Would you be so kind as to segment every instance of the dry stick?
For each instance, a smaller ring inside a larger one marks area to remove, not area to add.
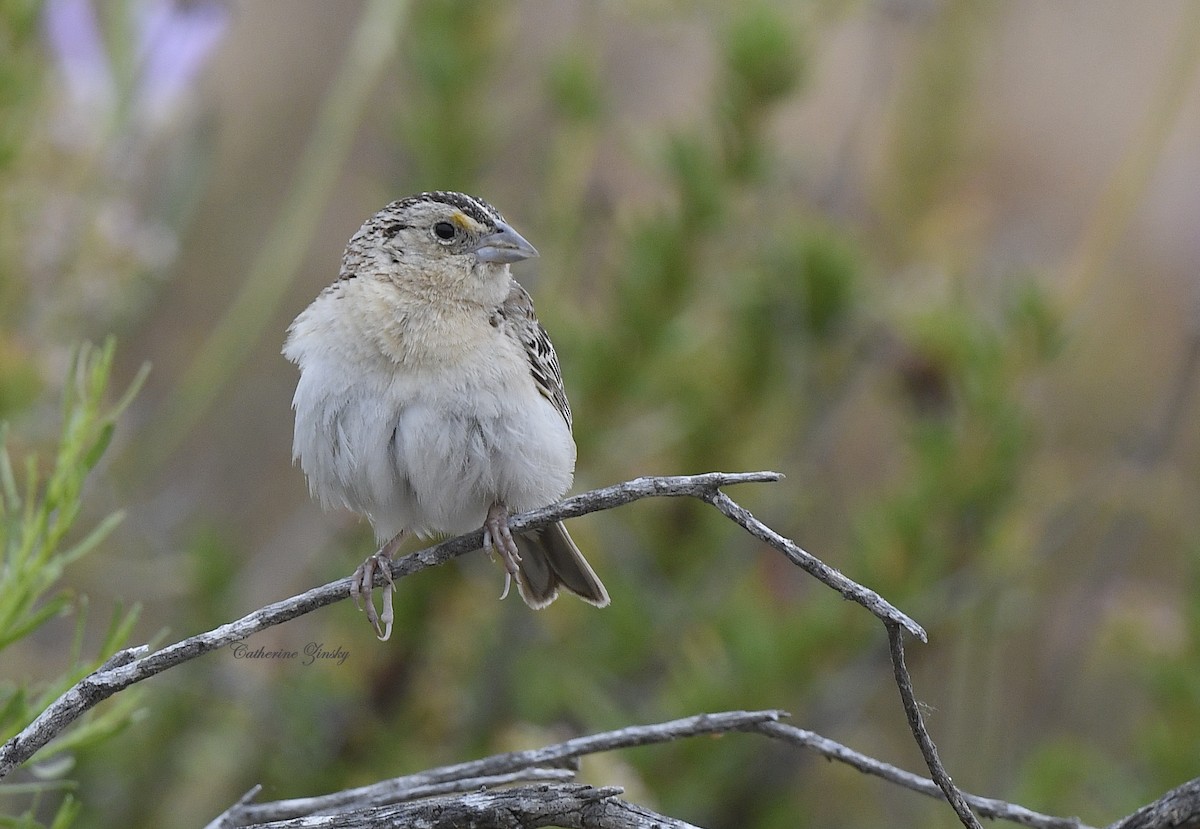
[[[0,780],[96,704],[127,687],[163,671],[278,624],[347,598],[350,578],[344,578],[262,608],[242,618],[150,653],[145,645],[120,651],[102,666],[62,694],[28,726],[0,747]],[[711,473],[692,476],[645,477],[575,496],[560,503],[513,517],[509,524],[516,532],[655,496],[686,496],[708,501],[718,487],[751,482],[773,482],[783,477],[773,472]],[[482,548],[482,529],[408,555],[392,563],[392,575],[395,580]],[[378,575],[375,585],[382,586],[382,574]]]
[[[921,719],[912,690],[911,680],[903,663],[902,637],[905,630],[922,640],[927,641],[925,630],[877,594],[857,584],[756,519],[751,513],[718,490],[713,490],[708,500],[716,508],[749,532],[782,552],[794,563],[825,584],[860,604],[883,622],[888,631],[895,676],[911,729],[936,783],[967,829],[981,829],[980,824],[938,759],[936,748]]]
[[[779,534],[757,519],[747,510],[715,488],[706,500],[721,512],[754,536],[776,548],[795,564],[820,581],[866,609],[887,625],[896,625],[902,627],[923,642],[927,642],[927,635],[921,626],[873,591],[863,587],[801,548],[791,540]]]
[[[872,775],[910,790],[933,798],[944,799],[944,793],[934,781],[863,754],[813,732],[783,723],[767,721],[758,725],[754,730],[770,737],[815,751],[828,759],[844,763],[863,773]],[[1036,829],[1092,829],[1076,818],[1067,818],[1043,814],[1006,801],[964,793],[965,800],[982,816],[995,819],[1000,819]]]
[[[340,814],[253,825],[255,829],[350,829],[393,829],[398,826],[420,826],[435,829],[469,826],[479,829],[511,829],[515,826],[528,827],[562,827],[566,829],[698,829],[690,824],[651,811],[619,799],[622,789],[618,787],[594,788],[583,784],[530,786],[496,791],[484,791],[448,798],[437,798],[417,802],[376,807],[350,815]]]
[[[1110,825],[1107,829],[1200,829],[1200,777],[1171,790],[1154,802],[1142,807],[1127,817]]]
[[[254,785],[223,813],[206,825],[205,829],[229,829],[237,825],[234,821],[234,816],[238,811],[252,802],[262,790],[263,786],[259,783]]]
[[[344,814],[391,804],[534,781],[571,782],[578,772],[572,768],[520,768],[510,772],[455,778],[436,779],[455,767],[437,768],[352,789],[342,790],[328,795],[255,803],[244,797],[207,825],[204,829],[232,829],[269,822],[299,818],[311,815]],[[432,779],[437,782],[423,782]]]
[[[903,659],[902,628],[926,642],[925,630],[878,595],[845,577],[766,526],[717,488],[740,483],[778,481],[783,475],[769,472],[646,477],[572,497],[558,504],[512,517],[509,524],[517,532],[653,496],[688,496],[704,500],[821,581],[864,607],[886,623],[897,681],[911,727],[939,787],[968,827],[980,825],[937,758],[936,749],[923,725]],[[146,645],[121,650],[52,703],[34,722],[0,748],[0,779],[22,763],[96,703],[133,684],[203,654],[347,597],[348,577],[263,608],[236,621],[151,653]],[[665,739],[724,730],[756,731],[811,748],[828,757],[922,793],[933,795],[932,782],[858,753],[818,735],[774,722],[781,712],[726,712],[661,725],[670,726],[699,719],[723,724],[709,731],[673,734]],[[1109,828],[1114,829],[1149,829],[1162,826],[1200,826],[1200,779],[1180,787]],[[480,548],[483,539],[481,530],[405,556],[391,565],[394,580]],[[1087,829],[1078,820],[1047,816],[1001,801],[971,796],[967,798],[985,816],[1005,819],[1041,829]],[[573,744],[575,755],[603,750],[624,745],[618,736],[649,727],[638,727],[582,738],[531,752],[548,763],[556,749]],[[485,759],[385,782],[365,789],[395,785],[398,780],[429,780],[438,773],[455,773],[462,781],[465,768],[473,768],[480,779],[490,776],[477,770],[498,758]],[[228,827],[233,814],[279,804],[248,804],[261,790],[256,785],[209,827]],[[604,801],[647,817],[645,825],[688,826],[614,799]],[[768,715],[750,725],[730,726],[726,717]],[[619,817],[610,822],[591,820],[587,826],[638,826]],[[438,791],[436,781],[408,787],[424,795]],[[350,790],[325,797],[331,800],[360,790]],[[593,747],[580,750],[580,741]]]
[[[534,781],[547,781],[565,783],[572,781],[577,772],[564,768],[530,768],[508,773],[471,777],[426,785],[416,785],[406,790],[402,799],[392,800],[387,803],[406,802],[421,799],[473,792],[503,786]],[[204,829],[235,829],[261,823],[248,823],[250,813],[247,809],[262,786],[257,786],[249,791],[232,806],[207,825]],[[320,814],[347,814],[375,807],[351,804],[333,809],[313,809],[295,813],[295,817]],[[269,821],[289,819],[281,814],[273,815],[272,810],[260,808],[276,804],[260,804],[252,808],[257,820]]]
[[[322,796],[243,805],[225,812],[235,822],[224,825],[234,826],[293,818],[318,812],[370,807],[393,803],[413,797],[412,792],[423,787],[464,779],[526,770],[535,767],[559,767],[583,755],[667,742],[682,738],[736,731],[750,731],[765,723],[775,722],[787,713],[775,710],[735,711],[699,715],[656,724],[631,726],[608,732],[574,738],[560,743],[540,748],[506,753],[424,771]]]
[[[232,829],[245,826],[250,819],[261,821],[283,821],[288,818],[349,812],[358,809],[367,809],[368,805],[340,804],[335,806],[323,805],[327,799],[335,799],[340,792],[320,798],[297,798],[257,804],[252,802],[263,788],[259,785],[253,787],[207,825],[204,829]],[[512,771],[507,774],[490,774],[406,788],[403,797],[384,801],[384,805],[423,798],[442,797],[447,794],[460,794],[464,792],[477,792],[481,789],[537,781],[569,782],[575,779],[575,769],[545,769],[535,768]],[[390,782],[395,782],[403,777],[394,777]],[[312,807],[301,807],[307,803]]]
[[[933,780],[939,787],[965,827],[969,829],[983,829],[964,798],[962,793],[953,782],[939,759],[936,747],[925,727],[913,689],[911,678],[904,663],[903,644],[903,632],[897,624],[887,623],[887,630],[895,678],[909,725],[929,769]]]
[[[690,717],[658,724],[634,726],[573,739],[530,751],[513,752],[428,770],[329,795],[254,804],[245,796],[206,829],[230,829],[252,823],[283,820],[318,813],[343,813],[453,790],[438,788],[456,786],[460,792],[499,782],[531,779],[535,773],[569,776],[573,771],[555,767],[589,754],[728,732],[757,733],[810,750],[863,772],[931,797],[944,799],[943,793],[933,781],[868,756],[815,733],[779,721],[785,712],[769,710],[748,712],[732,711]],[[1009,802],[967,794],[965,799],[983,816],[1005,820],[1036,829],[1091,829],[1076,819],[1041,814]]]

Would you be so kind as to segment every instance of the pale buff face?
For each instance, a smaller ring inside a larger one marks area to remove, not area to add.
[[[476,302],[487,305],[499,304],[508,292],[508,263],[536,255],[536,251],[506,223],[500,213],[485,202],[458,194],[434,194],[445,198],[415,197],[394,202],[367,221],[350,242],[343,261],[341,279],[369,276],[386,279],[400,290],[433,301]]]

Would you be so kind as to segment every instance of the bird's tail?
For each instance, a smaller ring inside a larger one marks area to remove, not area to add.
[[[529,607],[536,609],[544,608],[556,599],[560,586],[578,595],[585,601],[598,607],[608,606],[610,600],[606,589],[571,538],[562,522],[557,522],[544,528],[513,535],[522,558],[516,579],[521,597]]]

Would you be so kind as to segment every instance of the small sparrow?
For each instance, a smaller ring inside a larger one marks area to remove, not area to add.
[[[345,507],[370,519],[381,548],[353,572],[350,593],[357,603],[365,596],[365,611],[380,640],[389,638],[393,620],[390,560],[408,535],[462,534],[483,526],[485,551],[498,554],[506,570],[505,596],[514,575],[522,599],[532,608],[543,608],[556,598],[560,585],[600,608],[610,603],[608,593],[561,523],[514,535],[508,528],[508,515],[557,502],[572,484],[576,450],[571,431],[572,420],[555,350],[535,314],[530,295],[511,277],[509,264],[539,255],[487,202],[456,192],[427,192],[395,201],[367,220],[347,245],[338,280],[323,290],[289,327],[283,354],[301,369],[295,396],[294,454],[322,506]],[[376,612],[371,593],[378,572],[386,581],[382,616]]]

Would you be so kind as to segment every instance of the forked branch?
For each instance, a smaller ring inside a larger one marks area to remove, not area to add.
[[[279,822],[319,815],[340,817],[343,822],[327,825],[372,827],[382,807],[455,792],[477,792],[481,787],[530,780],[568,781],[574,774],[577,758],[590,754],[730,732],[756,733],[805,749],[930,797],[945,797],[935,782],[862,754],[820,735],[780,722],[787,714],[777,709],[706,714],[655,724],[633,726],[573,739],[538,749],[506,753],[428,770],[322,796],[252,804],[255,789],[210,824],[206,829],[226,829],[293,825]],[[971,806],[987,817],[1003,819],[1035,829],[1088,829],[1076,819],[1050,816],[996,799],[965,795]],[[623,822],[581,824],[588,826],[688,826],[659,815],[641,824],[638,808],[617,800],[613,811]],[[538,812],[552,821],[543,825],[572,826],[577,804],[573,798],[566,798],[560,815]],[[404,811],[406,819],[417,813]]]
[[[582,737],[534,751],[512,753],[423,772],[325,796],[256,804],[253,789],[209,827],[293,825],[273,822],[300,820],[306,826],[453,825],[459,820],[479,826],[542,825],[593,827],[689,826],[621,800],[617,788],[596,789],[570,783],[575,759],[585,754],[727,731],[755,732],[801,746],[920,793],[949,800],[965,827],[979,826],[974,813],[1041,829],[1087,829],[1076,819],[1045,815],[1002,801],[962,794],[952,783],[923,724],[903,655],[903,633],[927,641],[922,627],[869,588],[860,585],[769,528],[720,489],[742,483],[778,481],[782,476],[771,471],[640,478],[569,498],[557,504],[511,517],[509,524],[517,532],[652,497],[694,497],[709,504],[826,585],[865,608],[883,623],[889,636],[894,673],[908,721],[933,777],[929,780],[874,759],[811,732],[778,722],[782,711],[725,712]],[[0,748],[0,779],[10,773],[101,700],[175,666],[347,597],[350,579],[344,578],[264,607],[237,620],[154,651],[142,646],[121,651],[54,701],[28,726]],[[1122,829],[1200,825],[1195,780],[1115,825]],[[394,581],[482,547],[482,530],[407,555],[391,563]],[[496,785],[526,784],[514,789],[492,790]]]
[[[237,620],[151,652],[147,645],[120,651],[104,664],[61,695],[26,728],[0,747],[0,780],[98,703],[132,685],[185,662],[348,597],[350,579],[346,577],[264,607]],[[713,473],[691,476],[645,477],[568,498],[552,506],[515,516],[509,522],[514,531],[547,525],[551,522],[619,506],[647,497],[691,497],[709,501],[720,487],[744,483],[777,481],[783,476],[772,472]],[[392,576],[396,580],[481,548],[482,530],[406,555],[392,563]]]

